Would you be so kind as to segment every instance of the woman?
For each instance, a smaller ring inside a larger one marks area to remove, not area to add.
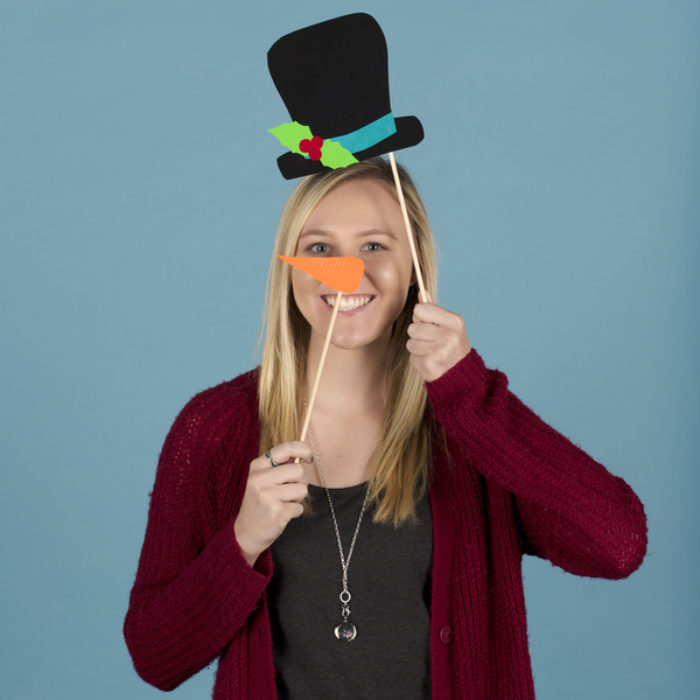
[[[521,573],[522,554],[541,556],[573,574],[618,579],[639,568],[647,547],[644,507],[629,486],[536,416],[508,390],[504,373],[488,369],[469,341],[462,318],[430,302],[418,303],[407,240],[388,163],[374,158],[344,169],[306,177],[291,195],[281,219],[268,281],[266,337],[261,368],[196,395],[179,414],[163,446],[152,496],[145,539],[123,631],[138,674],[161,689],[172,689],[219,656],[214,698],[345,697],[534,698]],[[333,290],[281,262],[276,254],[304,256],[357,256],[365,262],[365,274],[358,290],[339,311],[306,443],[296,441],[335,297]],[[409,176],[400,170],[427,290],[434,299],[436,276],[432,238],[423,206]]]

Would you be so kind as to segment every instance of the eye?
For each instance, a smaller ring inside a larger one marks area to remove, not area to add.
[[[324,243],[317,242],[312,244],[307,247],[307,251],[314,254],[326,254],[329,250],[329,246]]]
[[[384,250],[386,249],[384,245],[380,243],[376,242],[368,242],[365,247],[369,252],[375,252],[379,251]]]

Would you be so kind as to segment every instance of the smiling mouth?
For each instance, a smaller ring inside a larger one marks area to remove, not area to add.
[[[339,308],[339,312],[356,310],[365,306],[374,299],[374,295],[342,295]],[[322,297],[329,307],[334,308],[337,297],[334,295],[323,295]]]

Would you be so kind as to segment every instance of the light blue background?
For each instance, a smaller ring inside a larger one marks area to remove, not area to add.
[[[393,112],[420,116],[427,134],[423,144],[398,154],[422,190],[441,250],[441,304],[464,315],[471,341],[490,366],[506,372],[513,391],[542,417],[629,483],[646,505],[651,538],[643,567],[623,582],[576,577],[528,556],[524,568],[533,671],[538,700],[699,698],[698,451],[700,327],[698,283],[700,100],[700,5],[689,1],[378,2],[363,6],[336,2],[256,3],[166,1],[20,1],[0,3],[0,166],[2,406],[0,697],[9,699],[137,699],[163,696],[136,677],[120,631],[144,533],[148,501],[162,440],[178,411],[193,394],[252,367],[271,244],[281,208],[294,183],[282,180],[274,160],[284,150],[265,130],[288,119],[267,71],[265,53],[274,40],[288,31],[350,11],[372,11],[388,35]],[[174,691],[172,698],[210,697],[213,666]]]

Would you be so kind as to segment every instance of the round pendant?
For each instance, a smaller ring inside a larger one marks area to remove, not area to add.
[[[347,642],[352,641],[356,636],[357,631],[355,625],[346,621],[344,621],[335,627],[335,635],[339,640]]]

